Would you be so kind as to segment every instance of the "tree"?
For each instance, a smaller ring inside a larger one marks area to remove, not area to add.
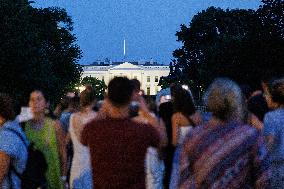
[[[229,77],[240,83],[247,83],[253,85],[253,87],[258,87],[261,79],[265,77],[269,77],[274,74],[284,74],[284,69],[281,65],[283,62],[283,40],[278,36],[272,35],[270,30],[265,27],[262,20],[257,12],[252,10],[223,10],[219,8],[211,7],[206,10],[201,12],[194,16],[189,26],[181,25],[181,30],[176,33],[178,40],[183,43],[182,47],[174,51],[173,54],[177,61],[175,68],[182,68],[183,75],[187,75],[187,78],[192,80],[196,86],[207,86],[214,78],[222,76]]]
[[[95,92],[96,96],[99,100],[102,100],[104,97],[105,91],[107,88],[107,87],[104,81],[98,80],[97,78],[89,76],[85,77],[84,77],[81,82],[81,85],[85,86],[87,85],[91,85],[93,88]]]
[[[263,5],[258,9],[258,12],[266,28],[269,28],[270,31],[277,35],[284,37],[284,0],[262,0]]]
[[[158,85],[163,89],[169,88],[171,84],[175,83],[179,83],[181,79],[179,74],[174,70],[174,66],[176,62],[174,59],[172,63],[171,61],[169,66],[170,70],[170,71],[168,76],[162,76],[159,81]]]
[[[1,74],[0,83],[1,87],[0,91],[7,93],[23,103],[27,102],[28,96],[32,89],[41,89],[45,91],[49,97],[51,101],[56,102],[66,92],[75,86],[80,80],[82,69],[78,62],[81,56],[81,52],[79,48],[75,43],[76,39],[72,33],[72,21],[64,9],[54,8],[47,8],[41,9],[33,8],[27,0],[0,0],[0,66]]]

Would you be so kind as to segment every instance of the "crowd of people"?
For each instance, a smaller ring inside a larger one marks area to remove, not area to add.
[[[16,115],[13,104],[13,100],[7,94],[0,94],[0,189],[24,189],[28,188],[59,189],[69,188],[74,189],[108,188],[121,189],[133,188],[138,189],[215,188],[219,189],[236,188],[284,188],[284,78],[276,78],[263,82],[261,89],[253,91],[248,85],[240,85],[227,78],[216,78],[205,92],[203,104],[206,108],[206,112],[199,112],[190,89],[185,89],[179,84],[172,84],[170,88],[171,95],[155,107],[140,91],[140,81],[123,77],[115,77],[108,85],[108,89],[103,102],[97,102],[94,89],[89,86],[77,96],[73,96],[69,94],[64,97],[53,112],[47,111],[48,103],[48,98],[43,91],[37,89],[31,92],[28,104],[32,115],[26,120]],[[39,181],[27,181],[29,168],[40,159],[31,160],[31,149],[41,153],[46,164],[36,165],[36,171],[42,170],[44,178]]]

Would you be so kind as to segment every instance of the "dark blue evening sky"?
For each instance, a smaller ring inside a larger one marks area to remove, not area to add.
[[[210,6],[233,9],[238,8],[253,9],[257,9],[261,3],[260,0],[37,0],[32,6],[39,7],[46,7],[55,6],[65,8],[74,21],[74,33],[77,38],[77,43],[83,52],[83,57],[80,61],[80,64],[89,64],[98,59],[103,59],[108,58],[114,61],[119,61],[123,59],[123,40],[126,39],[126,56],[128,60],[141,60],[139,59],[149,60],[152,58],[160,63],[168,64],[172,58],[172,52],[181,46],[181,43],[176,42],[175,32],[179,30],[181,24],[189,25],[191,18],[198,12],[205,9]]]

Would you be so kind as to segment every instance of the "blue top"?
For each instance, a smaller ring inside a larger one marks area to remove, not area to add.
[[[69,130],[69,125],[70,119],[72,112],[69,112],[66,111],[62,112],[62,113],[59,120],[60,120],[61,125],[62,129],[65,131],[66,134]]]
[[[24,170],[26,165],[27,159],[28,154],[26,145],[30,144],[29,143],[23,131],[18,122],[14,121],[8,121],[1,127],[0,128],[0,151],[5,153],[10,156],[12,165],[17,171],[18,173],[22,173]],[[17,177],[15,173],[11,172],[11,179],[9,179],[9,175],[5,177],[2,185],[0,188],[5,189],[9,189],[12,183],[12,188],[15,189],[20,189],[21,187],[20,178]],[[15,131],[19,134],[22,135],[24,140],[25,144],[24,144],[22,139],[17,136],[17,134],[12,131],[7,130],[7,128],[11,129]]]
[[[284,108],[280,108],[273,111],[267,113],[264,118],[264,135],[266,136],[271,135],[274,139],[274,143],[270,152],[269,153],[271,157],[270,157],[272,162],[275,161],[284,161]]]

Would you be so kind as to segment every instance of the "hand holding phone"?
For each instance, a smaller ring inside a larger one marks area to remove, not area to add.
[[[30,108],[31,107],[22,107],[21,110],[20,114],[17,116],[17,120],[20,122],[24,122],[32,119],[33,118],[33,114]]]

